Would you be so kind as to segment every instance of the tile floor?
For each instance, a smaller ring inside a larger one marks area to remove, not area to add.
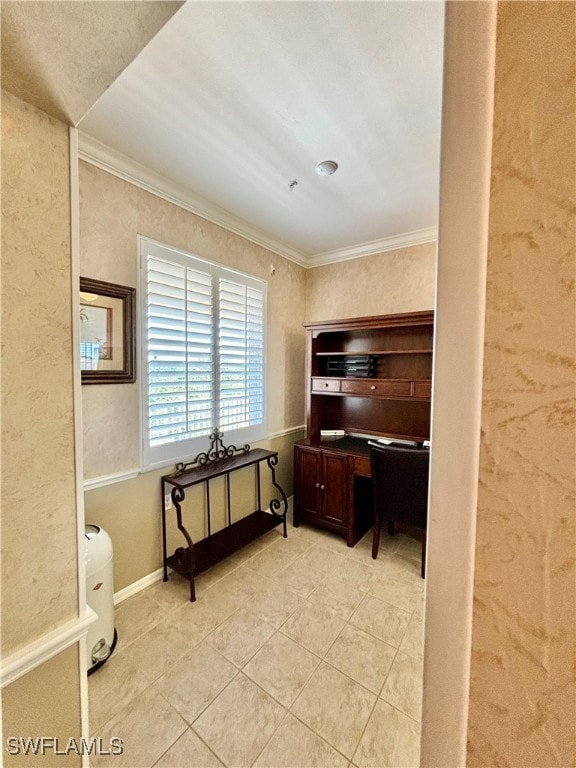
[[[123,602],[116,608],[117,648],[110,660],[89,678],[91,734],[107,740],[114,736],[123,739],[124,755],[92,758],[91,765],[175,768],[219,766],[293,768],[382,768],[418,765],[421,687],[423,583],[419,575],[420,543],[402,534],[392,538],[384,534],[378,560],[371,559],[371,531],[352,549],[341,538],[304,526],[296,529],[289,525],[287,539],[282,538],[279,527],[197,579],[197,603],[188,602],[188,582],[174,574]]]

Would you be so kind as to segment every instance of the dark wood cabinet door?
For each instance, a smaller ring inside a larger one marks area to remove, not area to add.
[[[322,455],[320,451],[299,448],[299,453],[298,472],[296,481],[300,510],[306,514],[319,517],[321,515],[322,493],[321,487],[322,463]]]
[[[347,456],[342,454],[322,452],[322,473],[321,488],[323,499],[323,516],[327,521],[345,526],[347,519]]]

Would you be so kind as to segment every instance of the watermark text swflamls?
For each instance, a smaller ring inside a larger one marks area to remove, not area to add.
[[[63,756],[72,754],[83,755],[123,755],[123,740],[117,737],[113,737],[106,741],[100,737],[84,738],[70,738],[64,741],[58,737],[50,736],[24,737],[6,737],[6,752],[11,755],[44,755],[51,754]]]

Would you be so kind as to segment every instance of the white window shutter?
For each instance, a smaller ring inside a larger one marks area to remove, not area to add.
[[[263,338],[264,334],[263,291],[229,280],[221,279],[219,285],[219,425],[222,430],[237,429],[251,426],[261,422],[263,417]]]
[[[143,272],[142,377],[143,466],[148,468],[189,457],[192,451],[199,452],[201,443],[216,428],[224,432],[229,442],[264,437],[265,283],[147,240],[140,237]]]

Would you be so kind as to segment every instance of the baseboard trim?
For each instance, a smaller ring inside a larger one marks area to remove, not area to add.
[[[87,605],[83,617],[74,619],[52,631],[44,634],[32,642],[4,658],[0,672],[0,683],[3,688],[49,660],[85,637],[91,624],[97,620],[97,614]]]
[[[146,588],[163,579],[163,568],[159,568],[159,569],[143,577],[135,582],[120,590],[114,594],[114,605],[116,606]]]

